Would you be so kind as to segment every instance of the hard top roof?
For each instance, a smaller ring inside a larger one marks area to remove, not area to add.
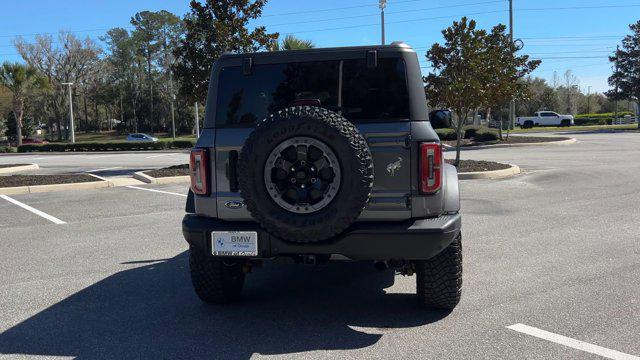
[[[320,48],[273,51],[263,51],[251,53],[232,53],[228,52],[223,54],[221,58],[242,58],[251,57],[255,58],[270,57],[280,57],[284,55],[296,55],[297,58],[301,55],[308,55],[312,57],[315,55],[326,55],[331,54],[337,56],[341,53],[351,53],[361,51],[377,51],[381,53],[415,52],[408,44],[401,42],[395,42],[388,45],[351,46],[349,47],[338,47]]]

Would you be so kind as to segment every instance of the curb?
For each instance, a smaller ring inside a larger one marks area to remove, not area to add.
[[[86,189],[92,189],[113,187],[112,183],[108,181],[93,181],[91,182],[61,184],[39,185],[0,188],[0,195],[12,195],[21,194],[38,193],[69,190]]]
[[[190,182],[190,176],[182,176],[164,177],[158,178],[152,177],[144,173],[144,171],[139,172],[135,172],[133,176],[134,179],[141,181],[148,184],[166,184],[177,183]]]
[[[34,170],[38,170],[39,166],[36,164],[30,164],[26,165],[0,168],[0,174],[4,174],[22,171]]]
[[[510,177],[521,173],[521,170],[519,166],[511,164],[508,164],[512,167],[505,169],[490,171],[478,172],[474,172],[458,173],[458,177],[460,180],[481,179],[500,179]]]
[[[556,145],[564,145],[573,144],[577,142],[577,138],[570,138],[570,139],[558,141],[538,142],[527,143],[505,144],[475,145],[477,146],[465,146],[461,147],[461,151],[478,149],[499,148],[515,147],[536,146],[553,144]],[[446,151],[455,151],[455,146],[445,145]]]

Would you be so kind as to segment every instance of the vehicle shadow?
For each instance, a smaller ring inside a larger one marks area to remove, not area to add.
[[[447,316],[449,312],[429,311],[417,307],[414,294],[385,294],[383,289],[393,284],[394,276],[392,271],[377,272],[369,263],[339,263],[318,267],[291,265],[275,265],[257,269],[249,276],[243,302],[226,306],[212,306],[201,303],[192,290],[188,270],[188,261],[186,251],[171,259],[119,272],[55,304],[0,334],[0,354],[27,354],[57,356],[74,356],[80,359],[113,358],[202,358],[248,359],[253,354],[283,354],[316,350],[358,349],[375,344],[386,329],[413,327],[431,323]],[[351,327],[375,328],[371,333],[357,331]]]

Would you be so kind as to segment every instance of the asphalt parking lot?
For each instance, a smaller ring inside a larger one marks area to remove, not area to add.
[[[107,358],[199,358],[218,359],[277,358],[544,359],[553,358],[586,359],[640,359],[640,137],[638,133],[610,134],[576,134],[576,145],[550,145],[465,151],[462,158],[517,163],[525,173],[505,180],[461,180],[463,224],[464,284],[462,303],[452,312],[424,311],[414,303],[415,279],[376,270],[368,263],[337,263],[324,266],[266,265],[249,276],[243,302],[225,307],[206,306],[197,299],[190,285],[185,244],[180,227],[187,184],[157,185],[20,195],[0,199],[0,358],[42,356],[86,359]],[[16,201],[42,212],[51,219],[16,205]],[[170,155],[156,158],[169,163]],[[186,160],[175,155],[177,164]]]

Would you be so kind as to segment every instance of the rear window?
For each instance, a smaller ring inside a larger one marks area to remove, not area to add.
[[[404,60],[396,58],[380,58],[376,68],[367,68],[365,59],[360,59],[259,65],[254,65],[251,75],[244,76],[240,67],[230,67],[222,68],[219,76],[218,95],[216,110],[216,127],[250,125],[281,109],[297,105],[317,105],[340,113],[346,118],[352,121],[401,120],[409,118],[409,105]]]

